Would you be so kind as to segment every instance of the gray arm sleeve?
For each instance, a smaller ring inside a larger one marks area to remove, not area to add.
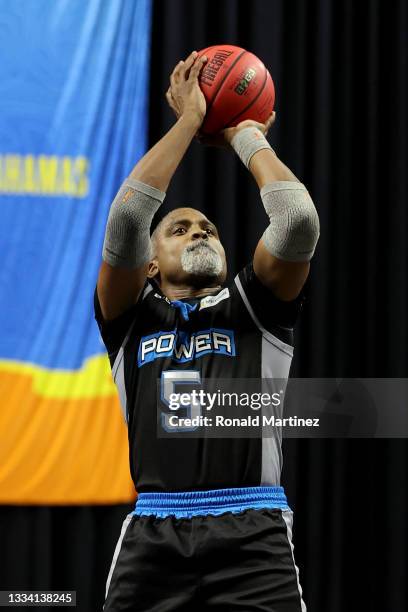
[[[318,213],[310,196],[304,185],[298,182],[290,181],[280,181],[265,185],[261,190],[261,198],[270,220],[270,224],[263,234],[262,238],[266,248],[271,254],[282,260],[297,262],[308,261],[312,258],[319,236],[320,230]]]
[[[102,257],[104,261],[115,267],[136,268],[147,262],[151,257],[150,227],[154,215],[165,198],[166,193],[132,178],[127,178],[120,188],[111,206],[108,218],[103,246]]]

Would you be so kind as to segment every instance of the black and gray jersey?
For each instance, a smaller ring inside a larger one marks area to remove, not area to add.
[[[288,379],[293,353],[293,329],[305,298],[303,292],[293,301],[281,301],[258,280],[250,262],[230,284],[205,297],[171,301],[164,295],[155,281],[147,280],[137,303],[115,319],[107,322],[103,320],[96,289],[94,295],[95,317],[108,352],[113,378],[117,386],[123,415],[128,427],[130,470],[137,492],[162,492],[279,485],[282,466],[281,436],[229,438],[199,437],[159,437],[157,433],[158,406],[165,403],[163,388],[194,379]]]

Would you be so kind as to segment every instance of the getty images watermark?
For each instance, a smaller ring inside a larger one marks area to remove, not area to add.
[[[273,413],[269,414],[250,414],[240,417],[228,417],[223,414],[216,414],[212,417],[201,413],[203,412],[228,408],[248,408],[253,411],[259,411],[263,408],[280,408],[283,400],[283,390],[274,393],[260,392],[229,392],[218,389],[214,392],[207,392],[203,389],[197,390],[192,388],[191,392],[173,392],[169,394],[168,409],[177,413],[168,414],[166,419],[162,419],[164,424],[169,426],[168,432],[173,428],[220,427],[220,428],[243,427],[319,427],[319,418],[299,418],[295,416],[283,417]],[[178,411],[183,408],[190,412],[190,407],[197,407],[198,414],[183,417]]]
[[[199,372],[194,370],[165,371],[158,382],[157,437],[236,437],[351,438],[408,438],[408,379],[299,379],[201,379]]]

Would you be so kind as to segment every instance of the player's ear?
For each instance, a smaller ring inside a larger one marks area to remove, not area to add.
[[[148,270],[147,272],[147,276],[148,278],[152,278],[156,277],[159,273],[159,269],[158,260],[155,258],[149,262]]]

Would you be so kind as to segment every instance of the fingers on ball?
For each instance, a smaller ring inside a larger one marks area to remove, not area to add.
[[[197,56],[197,51],[193,51],[188,57],[185,61],[185,63],[186,69],[190,68],[194,62]]]
[[[195,61],[190,71],[190,76],[191,74],[193,78],[197,78],[200,71],[207,60],[207,56],[202,56],[197,60]]]

